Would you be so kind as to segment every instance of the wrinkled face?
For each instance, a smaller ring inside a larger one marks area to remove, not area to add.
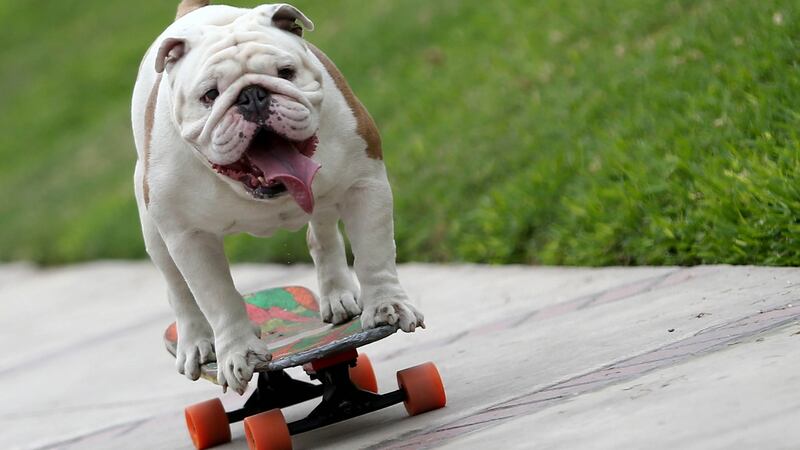
[[[185,53],[168,70],[172,87],[173,119],[183,138],[196,149],[215,171],[238,190],[258,199],[272,198],[288,193],[308,213],[313,209],[312,179],[320,166],[311,158],[316,148],[319,123],[319,108],[323,97],[320,71],[313,65],[303,41],[297,35],[275,27],[271,9],[258,8],[241,16],[231,23],[223,26],[206,25],[193,36],[185,39]]]

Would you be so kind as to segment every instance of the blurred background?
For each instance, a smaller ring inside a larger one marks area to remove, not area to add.
[[[713,263],[800,265],[800,4],[795,0],[510,0],[502,2],[463,0],[294,1],[318,26],[306,36],[336,62],[380,126],[394,195],[399,260],[588,265],[696,264]],[[132,190],[135,155],[129,122],[130,96],[139,62],[150,43],[173,19],[177,0],[114,0],[2,1],[0,8],[0,261],[26,260],[51,265],[95,259],[145,257]],[[269,240],[233,235],[225,243],[233,261],[307,262],[304,233],[282,233]],[[261,2],[241,0],[229,3],[248,7]]]

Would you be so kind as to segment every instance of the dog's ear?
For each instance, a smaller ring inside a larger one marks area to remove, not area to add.
[[[187,51],[187,43],[185,38],[170,37],[163,40],[159,48],[156,58],[155,65],[155,69],[157,73],[162,73],[171,64],[173,64],[181,58]]]
[[[193,11],[206,6],[210,4],[210,0],[182,0],[177,9],[176,20]]]
[[[271,19],[274,26],[302,37],[304,28],[310,31],[314,30],[314,24],[306,15],[294,6],[287,4],[282,4],[278,5],[274,5],[276,8],[273,13]],[[299,20],[300,24],[297,23]]]

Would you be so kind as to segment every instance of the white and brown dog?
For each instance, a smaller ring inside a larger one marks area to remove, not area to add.
[[[217,359],[219,384],[243,393],[258,361],[269,359],[269,349],[252,329],[240,294],[234,286],[223,247],[223,236],[243,232],[266,237],[280,229],[296,230],[309,223],[307,240],[318,274],[322,320],[338,324],[360,314],[364,328],[393,323],[409,333],[423,324],[423,315],[410,304],[396,274],[391,192],[383,163],[380,137],[372,120],[331,60],[301,37],[303,29],[313,30],[313,24],[301,11],[287,4],[265,5],[250,9],[208,4],[206,0],[182,0],[176,21],[155,41],[143,59],[133,93],[132,108],[133,131],[138,154],[134,184],[147,251],[167,281],[169,301],[177,317],[178,337],[177,371],[197,380],[201,363]],[[355,255],[356,284],[347,266],[344,244],[337,225],[342,218]]]

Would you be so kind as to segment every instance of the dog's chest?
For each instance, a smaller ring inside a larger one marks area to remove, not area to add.
[[[270,236],[280,230],[296,231],[309,222],[311,217],[298,206],[288,194],[284,196],[267,202],[262,202],[239,198],[224,198],[212,203],[214,212],[206,218],[217,222],[217,228],[221,234],[246,233],[262,237]],[[340,189],[335,188],[323,193],[318,192],[323,190],[317,185],[318,191],[315,195],[315,203],[314,214],[336,208],[341,196]]]
[[[269,236],[282,229],[294,231],[300,228],[310,220],[310,216],[306,214],[290,199],[280,201],[275,204],[268,204],[253,203],[229,212],[232,214],[226,216],[228,223],[222,223],[222,234],[246,233],[264,237]]]

